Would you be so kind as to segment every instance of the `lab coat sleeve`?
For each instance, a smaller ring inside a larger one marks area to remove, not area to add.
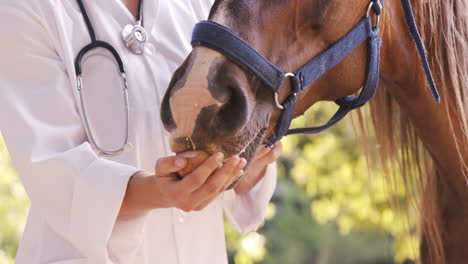
[[[239,232],[243,234],[256,230],[263,224],[267,208],[275,189],[277,177],[276,168],[276,163],[272,163],[267,168],[264,176],[249,192],[242,194],[238,194],[233,190],[226,191],[223,198],[225,213],[232,226]]]
[[[37,13],[19,6],[18,2],[29,3],[28,1],[12,1],[1,5],[0,11],[0,35],[4,36],[0,44],[0,128],[17,171],[33,205],[41,211],[42,218],[53,232],[71,244],[74,251],[68,255],[78,255],[94,263],[109,263],[106,248],[116,222],[129,178],[140,169],[100,158],[86,142],[86,137],[72,91],[71,73],[66,71],[48,28],[40,23],[48,20],[41,19]],[[38,245],[48,241],[37,241]]]

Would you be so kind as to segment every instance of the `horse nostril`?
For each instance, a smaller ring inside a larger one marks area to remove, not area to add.
[[[211,67],[208,76],[208,88],[213,97],[220,102],[224,104],[219,109],[215,116],[214,125],[217,130],[222,134],[234,134],[241,130],[247,122],[247,115],[248,111],[247,106],[247,100],[245,88],[245,85],[239,77],[243,75],[243,72],[234,64],[233,64],[224,60],[222,62],[214,63]]]
[[[247,121],[247,101],[240,87],[236,86],[230,86],[227,88],[230,92],[228,97],[224,103],[220,108],[215,117],[215,123],[218,128],[223,131],[228,133],[233,134],[241,130],[244,126]]]

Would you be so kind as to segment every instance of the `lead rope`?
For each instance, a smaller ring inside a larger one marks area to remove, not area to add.
[[[409,29],[410,34],[417,47],[421,60],[423,68],[427,78],[431,92],[436,101],[440,104],[440,96],[436,86],[430,66],[428,62],[426,50],[424,45],[414,17],[413,9],[409,0],[401,0],[402,6],[405,16],[406,21]]]

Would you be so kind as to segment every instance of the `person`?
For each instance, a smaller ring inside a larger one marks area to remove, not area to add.
[[[180,1],[146,0],[142,9],[145,26],[153,51],[138,56],[127,48],[121,36],[122,29],[128,24],[135,23],[136,0],[83,0],[98,39],[111,43],[124,61],[128,86],[129,114],[128,134],[129,148],[115,156],[104,155],[91,144],[84,121],[74,62],[78,52],[91,41],[81,10],[76,0],[0,0],[0,31],[2,38],[0,45],[0,128],[15,166],[31,202],[28,218],[16,258],[17,264],[137,264],[173,263],[184,264],[227,263],[223,218],[223,211],[237,231],[244,233],[257,229],[262,223],[276,184],[275,162],[281,151],[281,145],[261,150],[245,173],[240,185],[233,190],[225,190],[243,171],[245,161],[235,156],[222,165],[222,154],[216,153],[181,180],[175,180],[169,176],[185,167],[189,158],[197,156],[200,152],[190,152],[177,156],[170,152],[168,143],[169,135],[163,128],[159,118],[160,103],[171,76],[191,50],[190,35],[195,23],[207,17],[212,4],[212,0],[190,0]],[[112,54],[102,49],[96,49],[86,55],[81,63],[86,106],[92,131],[100,143],[110,148],[118,147],[125,135],[125,107],[121,98],[120,79]]]

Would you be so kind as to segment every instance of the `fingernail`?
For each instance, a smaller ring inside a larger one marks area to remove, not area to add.
[[[198,153],[194,151],[190,151],[188,152],[184,152],[177,155],[178,156],[188,158],[193,158],[197,157]]]
[[[223,162],[224,158],[224,154],[220,152],[217,152],[215,157],[218,162],[221,163]]]
[[[175,166],[180,168],[184,168],[187,162],[185,159],[181,158],[177,158],[175,161]]]
[[[245,158],[241,158],[241,164],[243,168],[247,163],[247,160]]]
[[[276,148],[274,149],[275,155],[275,156],[279,157],[280,156],[282,151],[281,150],[280,148]]]

